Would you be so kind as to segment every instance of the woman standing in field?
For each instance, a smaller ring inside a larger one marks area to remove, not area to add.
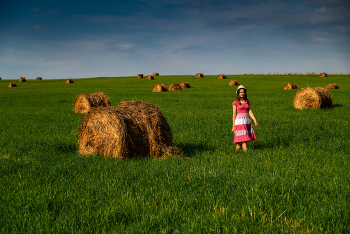
[[[247,144],[248,141],[256,140],[257,138],[253,129],[251,121],[249,115],[253,120],[256,126],[258,125],[250,106],[250,102],[247,98],[247,89],[241,84],[236,91],[237,97],[236,95],[236,100],[232,103],[233,107],[233,126],[232,130],[235,135],[234,140],[234,144],[237,144],[236,150],[239,150],[242,146],[244,151],[248,151]]]

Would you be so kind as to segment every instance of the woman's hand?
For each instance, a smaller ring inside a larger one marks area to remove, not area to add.
[[[235,132],[235,127],[233,125],[232,132]]]
[[[256,127],[258,125],[257,121],[254,121]]]

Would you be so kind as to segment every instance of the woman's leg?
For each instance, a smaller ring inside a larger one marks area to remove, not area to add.
[[[247,151],[248,150],[247,146],[247,142],[242,142],[242,146],[244,151]]]
[[[236,149],[237,151],[240,150],[240,149],[242,145],[242,143],[240,141],[238,144],[237,142]]]

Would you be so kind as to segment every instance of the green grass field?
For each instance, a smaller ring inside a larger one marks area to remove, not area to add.
[[[323,78],[313,75],[291,75],[287,76],[269,75],[228,75],[226,80],[218,80],[216,75],[197,78],[193,76],[160,76],[151,81],[131,77],[76,79],[74,84],[65,84],[64,80],[28,80],[13,88],[7,88],[8,80],[0,80],[0,233],[269,233],[350,233],[350,139],[349,135],[350,95],[350,75],[333,75]],[[170,158],[154,160],[128,160],[124,161],[96,156],[82,157],[77,153],[78,129],[85,115],[73,113],[73,101],[77,95],[98,92],[104,92],[109,96],[112,106],[117,106],[121,101],[140,100],[158,105],[172,129],[174,144],[186,152],[187,158]],[[259,125],[254,127],[258,140],[248,143],[249,152],[235,152],[232,129],[232,108],[236,87],[227,85],[232,78],[246,86],[253,111]],[[324,87],[329,83],[338,83],[340,90],[331,90],[334,105],[333,109],[311,110],[294,110],[293,99],[297,90],[282,90],[285,82],[293,82],[299,87]],[[181,92],[151,93],[152,85],[157,84],[170,84],[188,81],[192,87]]]

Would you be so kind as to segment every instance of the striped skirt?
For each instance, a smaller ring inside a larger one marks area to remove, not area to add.
[[[234,143],[246,142],[254,140],[258,139],[257,138],[254,131],[252,127],[252,124],[248,113],[238,113],[235,119],[235,132]]]

